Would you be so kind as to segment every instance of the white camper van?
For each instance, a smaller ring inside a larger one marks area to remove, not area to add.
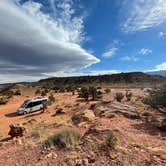
[[[49,99],[45,97],[40,97],[33,99],[29,100],[25,100],[24,102],[17,111],[17,114],[21,115],[22,114],[27,114],[33,112],[38,111],[42,109],[44,109],[44,103]]]

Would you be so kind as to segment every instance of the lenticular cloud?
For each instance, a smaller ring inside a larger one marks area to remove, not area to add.
[[[5,75],[12,75],[34,77],[42,76],[42,73],[47,73],[64,71],[72,71],[89,66],[100,61],[98,59],[79,46],[81,42],[84,38],[83,29],[83,17],[73,17],[71,10],[74,12],[70,3],[63,4],[61,10],[62,14],[69,16],[63,19],[63,17],[59,17],[53,18],[47,13],[42,12],[42,4],[31,1],[27,1],[26,3],[22,4],[17,3],[10,0],[1,0],[0,3],[0,75],[4,75],[3,76],[5,80]],[[64,9],[66,6],[68,10]],[[70,23],[72,25],[67,25]],[[3,79],[0,81],[3,82]]]

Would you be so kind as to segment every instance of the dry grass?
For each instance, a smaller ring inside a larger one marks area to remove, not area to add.
[[[67,128],[63,129],[58,132],[57,132],[53,135],[47,138],[48,139],[44,141],[44,146],[49,147],[54,146],[58,146],[60,148],[69,148],[77,145],[80,138],[80,136],[79,132],[76,131],[70,128]]]

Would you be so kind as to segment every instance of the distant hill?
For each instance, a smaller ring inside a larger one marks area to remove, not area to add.
[[[20,84],[24,85],[33,84],[35,82],[16,82],[14,83],[8,83],[0,84],[0,88],[6,87],[10,86],[14,84],[15,85],[16,84]]]
[[[107,75],[89,76],[83,76],[65,77],[55,77],[41,80],[37,83],[41,85],[52,86],[64,86],[75,85],[79,86],[86,85],[97,85],[104,84],[115,85],[124,84],[122,85],[133,84],[142,85],[146,84],[150,86],[153,85],[157,85],[161,83],[166,83],[166,78],[161,76],[155,76],[147,74],[140,72],[133,72],[129,73],[123,73]]]
[[[154,75],[158,75],[166,77],[166,70],[161,70],[159,71],[147,72],[147,74]]]

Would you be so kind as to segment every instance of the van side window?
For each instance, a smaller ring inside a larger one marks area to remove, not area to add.
[[[33,106],[32,103],[32,102],[28,104],[26,108],[31,108]]]
[[[33,102],[33,106],[36,106],[42,104],[42,102],[40,101],[36,101],[38,102]]]

